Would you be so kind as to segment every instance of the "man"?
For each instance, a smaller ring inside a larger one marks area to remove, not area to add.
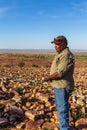
[[[69,106],[68,101],[70,93],[74,88],[74,81],[73,77],[74,67],[74,57],[70,50],[69,51],[69,47],[67,47],[68,43],[66,37],[64,36],[59,36],[53,39],[55,40],[50,43],[53,43],[55,45],[55,49],[57,52],[57,54],[54,59],[52,63],[50,71],[50,75],[44,77],[44,80],[45,82],[50,81],[52,86],[53,86],[54,90],[54,94],[55,98],[56,107],[58,111],[60,127],[60,130],[68,130],[70,129],[69,122]]]

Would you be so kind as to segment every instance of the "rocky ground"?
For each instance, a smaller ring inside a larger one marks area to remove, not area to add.
[[[45,55],[31,55],[33,56],[23,55],[1,54],[0,57],[0,130],[54,130],[55,125],[59,123],[57,119],[58,119],[58,115],[56,110],[54,98],[53,89],[50,85],[50,83],[45,82],[43,83],[41,79],[45,75],[49,73],[50,66],[53,58],[53,54],[49,56]],[[73,130],[87,130],[87,60],[80,60],[76,59],[75,62],[74,78],[75,82],[75,89],[70,97],[69,102],[70,106],[70,125],[72,129]]]

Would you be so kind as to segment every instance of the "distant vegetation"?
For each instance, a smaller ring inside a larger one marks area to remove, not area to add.
[[[44,53],[46,52],[42,53],[37,53],[39,52],[35,53],[2,53],[4,54],[1,53],[0,55],[5,55],[9,57],[13,57],[13,56],[15,57],[19,57],[30,58],[28,57],[35,58],[43,59],[48,58],[53,58],[55,54],[56,53]]]
[[[56,53],[54,52],[55,53],[50,52],[46,53],[48,52],[41,53],[37,52],[38,53],[25,53],[27,52],[23,53],[19,52],[21,53],[1,53],[0,55],[5,55],[9,57],[13,57],[14,55],[14,57],[27,58],[31,57],[32,58],[44,59],[47,58],[53,58]],[[87,52],[75,52],[74,54],[76,59],[83,60],[87,60]]]
[[[79,53],[75,53],[75,55],[76,59],[83,60],[87,60],[87,52],[82,52],[84,53],[81,52],[77,52]]]

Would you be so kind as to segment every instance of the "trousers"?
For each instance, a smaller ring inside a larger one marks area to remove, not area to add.
[[[59,122],[60,125],[59,126],[60,130],[69,130],[70,129],[69,122],[69,106],[68,101],[70,93],[69,88],[58,88],[54,87],[54,94],[56,107],[58,112]]]

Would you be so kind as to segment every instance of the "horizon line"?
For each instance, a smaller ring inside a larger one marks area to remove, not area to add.
[[[22,51],[33,52],[37,51],[41,52],[46,51],[51,52],[55,52],[55,49],[0,49],[0,52],[12,52],[17,51],[18,52]],[[71,51],[76,52],[87,52],[87,49],[71,49]]]

